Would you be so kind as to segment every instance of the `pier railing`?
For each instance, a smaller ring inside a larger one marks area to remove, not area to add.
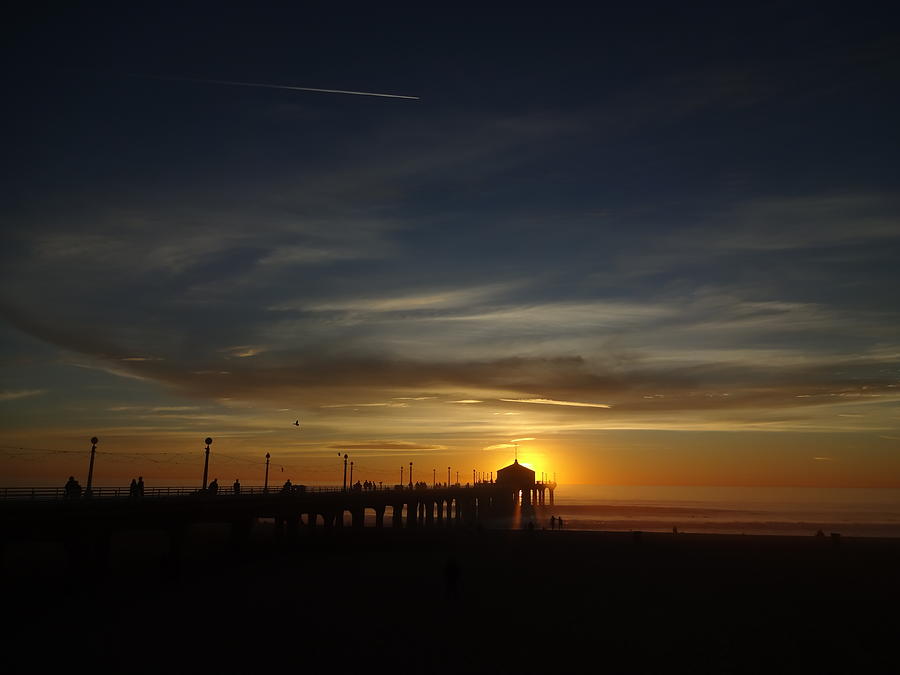
[[[455,488],[471,488],[469,484],[438,484],[424,488],[405,485],[377,486],[362,489],[349,487],[345,489],[340,486],[317,486],[295,485],[288,489],[283,486],[247,486],[241,485],[240,492],[235,492],[231,485],[221,485],[215,493],[194,487],[177,486],[145,487],[142,495],[135,497],[129,486],[119,487],[111,486],[92,487],[90,497],[86,495],[84,489],[78,499],[155,499],[172,497],[204,495],[208,496],[237,497],[254,495],[299,494],[317,494],[351,492],[416,491]],[[0,501],[9,500],[60,501],[70,499],[64,487],[2,487],[0,491]],[[476,487],[487,484],[479,483]]]

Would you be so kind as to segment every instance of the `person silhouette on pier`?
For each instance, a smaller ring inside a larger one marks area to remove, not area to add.
[[[136,497],[144,497],[144,484],[143,477],[139,475],[136,485]]]
[[[557,517],[557,529],[562,530],[563,528],[563,521],[562,517]]]
[[[238,479],[236,478],[233,484],[233,492],[235,495],[239,495],[241,491],[241,486]]]
[[[217,478],[214,478],[209,484],[207,489],[209,494],[216,495],[218,491],[218,487]]]
[[[550,521],[551,530],[554,530],[556,525],[556,518],[555,516],[551,516]]]
[[[136,498],[138,493],[137,482],[135,478],[132,478],[129,488],[129,497]]]
[[[74,478],[74,476],[70,476],[64,487],[65,499],[79,499],[81,492],[81,488],[77,481]]]

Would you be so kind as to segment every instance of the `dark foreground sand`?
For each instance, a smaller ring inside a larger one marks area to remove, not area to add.
[[[69,571],[56,544],[12,544],[4,552],[1,608],[9,626],[3,633],[3,672],[77,671],[181,673],[198,672],[470,672],[899,673],[900,669],[900,539],[832,539],[712,535],[641,534],[638,541],[631,533],[516,531],[346,532],[301,538],[295,547],[277,546],[261,523],[247,551],[233,553],[223,528],[196,528],[177,579],[161,573],[167,542],[153,533],[120,535],[114,540],[109,572]],[[460,572],[455,592],[447,569],[452,559]]]

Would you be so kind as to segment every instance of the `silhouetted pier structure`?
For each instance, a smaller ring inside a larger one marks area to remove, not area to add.
[[[156,530],[168,533],[171,555],[175,560],[179,556],[189,527],[196,524],[220,523],[230,525],[232,542],[238,548],[246,543],[258,519],[273,519],[275,538],[293,540],[302,529],[309,532],[341,530],[349,513],[349,529],[363,529],[368,521],[375,528],[430,528],[470,526],[512,515],[517,505],[530,503],[531,497],[555,489],[555,483],[531,486],[527,499],[520,499],[522,492],[503,482],[483,482],[472,485],[397,486],[368,489],[294,486],[286,489],[243,486],[239,494],[222,491],[216,494],[201,490],[172,487],[147,488],[141,497],[130,496],[129,488],[94,488],[91,497],[67,498],[63,489],[0,488],[0,547],[16,539],[46,539],[63,541],[72,559],[88,560],[102,568],[105,563],[113,534],[120,531],[137,530]]]
[[[556,486],[556,482],[536,481],[535,471],[518,463],[517,459],[512,464],[497,471],[497,485],[507,491],[512,490],[514,505],[528,506],[539,505],[545,505],[547,497],[549,497],[549,505],[554,505],[554,498]]]

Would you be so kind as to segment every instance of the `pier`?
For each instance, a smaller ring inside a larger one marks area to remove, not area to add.
[[[498,522],[512,516],[516,509],[527,509],[532,504],[552,503],[556,483],[540,483],[527,486],[514,486],[501,481],[461,485],[406,486],[359,488],[290,486],[284,488],[242,487],[239,492],[214,492],[177,487],[150,487],[139,497],[132,495],[128,488],[93,488],[91,495],[72,499],[60,488],[0,488],[0,547],[16,540],[38,539],[63,541],[72,565],[85,564],[98,569],[103,569],[114,533],[132,530],[158,530],[168,534],[172,559],[175,566],[190,525],[216,523],[230,526],[233,546],[242,547],[259,519],[272,519],[275,539],[295,540],[301,532],[331,531],[349,528],[399,529],[469,527]]]

